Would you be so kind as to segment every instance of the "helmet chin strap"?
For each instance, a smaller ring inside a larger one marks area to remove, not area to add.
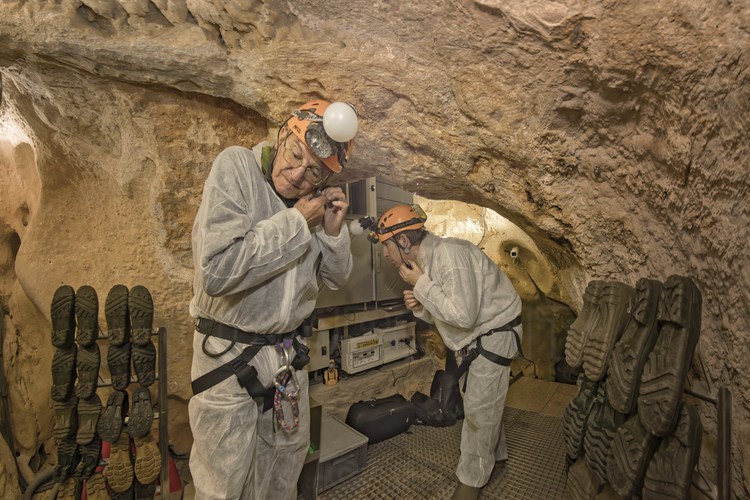
[[[407,268],[411,270],[413,268],[410,262],[409,262],[404,258],[404,254],[409,254],[410,252],[410,248],[408,247],[402,246],[398,240],[398,238],[395,243],[399,249],[399,254],[403,263]]]

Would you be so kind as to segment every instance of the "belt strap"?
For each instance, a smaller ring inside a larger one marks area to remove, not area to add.
[[[290,332],[275,334],[259,334],[238,329],[210,319],[202,318],[196,318],[195,325],[197,331],[207,336],[211,336],[245,344],[252,344],[257,338],[263,338],[267,341],[267,345],[271,345],[293,336],[298,332],[295,330]]]
[[[202,318],[197,318],[195,323],[196,330],[205,335],[220,338],[231,341],[247,344],[251,344],[257,338],[257,334],[241,330],[210,319]]]
[[[522,321],[521,315],[519,315],[509,322],[497,328],[491,330],[482,336],[488,335],[496,332],[507,331],[516,331],[514,330],[517,326],[521,325]]]

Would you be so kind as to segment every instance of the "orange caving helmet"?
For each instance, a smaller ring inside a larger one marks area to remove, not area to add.
[[[398,205],[385,212],[379,220],[375,229],[370,235],[369,239],[374,243],[378,241],[383,243],[399,233],[409,230],[416,230],[424,227],[427,217],[425,213],[419,205],[415,204],[413,205]]]
[[[291,132],[315,154],[329,169],[336,173],[340,173],[348,161],[353,144],[353,139],[343,142],[337,142],[326,133],[323,122],[324,114],[331,104],[327,101],[318,99],[306,103],[292,113],[292,116],[288,119],[287,124]]]

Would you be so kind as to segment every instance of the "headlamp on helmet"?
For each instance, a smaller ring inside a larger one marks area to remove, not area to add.
[[[418,204],[412,205],[398,205],[392,208],[383,214],[379,220],[376,227],[367,238],[373,243],[379,242],[383,243],[399,233],[410,230],[415,230],[423,228],[428,216]]]
[[[353,106],[347,103],[341,102],[330,103],[323,100],[315,100],[307,103],[293,112],[287,123],[290,130],[333,172],[340,173],[347,163],[358,127],[358,116]]]

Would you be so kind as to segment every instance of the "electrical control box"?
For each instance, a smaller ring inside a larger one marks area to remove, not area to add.
[[[330,359],[330,334],[329,330],[320,330],[314,329],[311,337],[299,337],[299,340],[310,349],[309,355],[310,359],[308,364],[305,368],[310,372],[321,369],[328,368]]]
[[[382,365],[381,345],[382,343],[381,336],[375,333],[369,333],[364,335],[347,339],[341,341],[341,366],[344,371],[350,374],[357,373],[367,369]]]
[[[375,328],[374,333],[380,336],[382,348],[382,362],[386,363],[400,359],[416,353],[415,332],[415,322],[410,322],[388,328]]]

